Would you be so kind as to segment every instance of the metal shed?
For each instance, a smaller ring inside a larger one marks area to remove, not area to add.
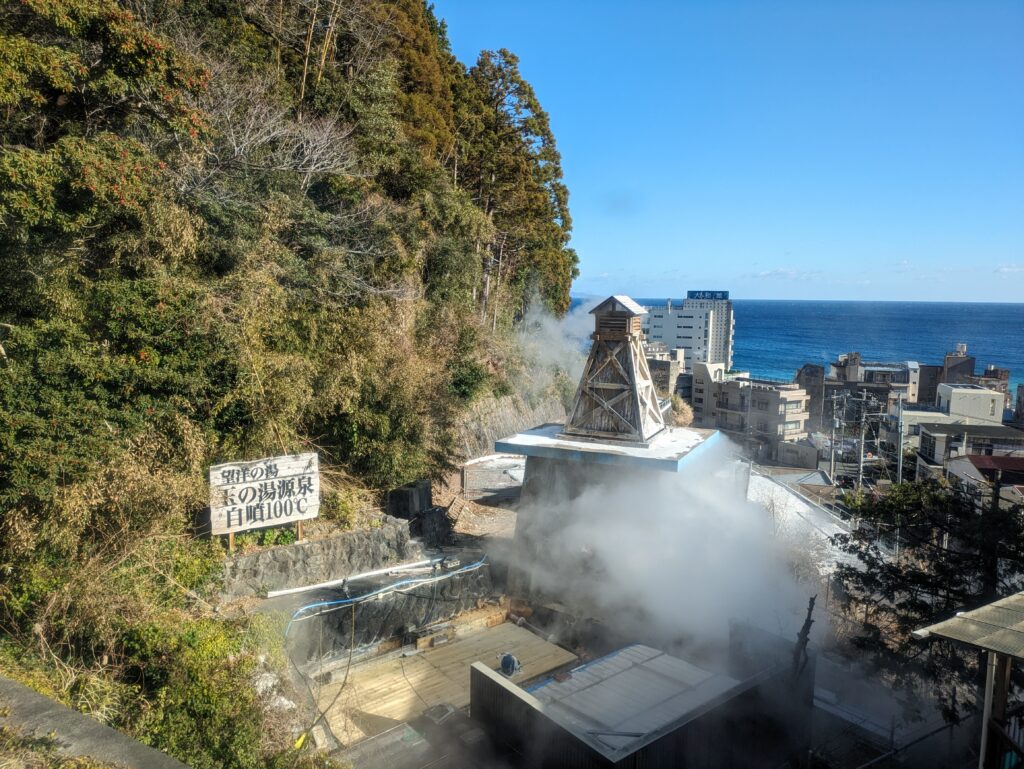
[[[1010,766],[1019,766],[1024,759],[1024,706],[1009,707],[1010,672],[1014,660],[1024,660],[1024,592],[1020,592],[970,611],[958,612],[953,618],[913,631],[913,637],[920,640],[944,639],[986,652],[985,688],[981,739],[978,769],[994,769]]]

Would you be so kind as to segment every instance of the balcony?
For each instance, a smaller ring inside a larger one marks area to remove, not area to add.
[[[748,412],[748,408],[745,403],[737,404],[726,401],[718,404],[719,410],[737,414],[741,414],[746,415]]]

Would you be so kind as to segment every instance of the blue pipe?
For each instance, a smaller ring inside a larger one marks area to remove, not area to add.
[[[447,573],[440,577],[434,576],[401,580],[389,586],[382,587],[359,596],[336,600],[319,602],[302,606],[295,611],[286,627],[284,635],[288,637],[292,623],[318,614],[301,616],[306,610],[324,607],[339,607],[361,602],[381,594],[393,591],[407,585],[412,585],[449,578],[459,574],[478,569],[486,563],[487,555],[474,563]]]

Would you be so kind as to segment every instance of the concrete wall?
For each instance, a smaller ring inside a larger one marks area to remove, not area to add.
[[[107,726],[95,719],[72,710],[12,680],[0,676],[0,727],[15,728],[38,739],[41,746],[51,745],[58,755],[67,758],[88,757],[129,769],[189,769],[186,765]],[[26,766],[15,758],[12,763],[3,762],[2,767],[15,767]],[[54,760],[49,766],[65,766],[65,762]]]
[[[512,766],[553,767],[572,769],[615,766],[610,761],[577,737],[544,715],[542,705],[532,695],[480,662],[474,662],[470,670],[470,716],[483,729],[499,752],[506,753]]]
[[[779,442],[777,449],[777,461],[781,464],[802,468],[816,468],[818,464],[818,450],[812,445],[803,443]]]
[[[684,363],[677,359],[671,360],[663,360],[648,358],[647,362],[656,391],[660,397],[666,397],[676,393],[678,379],[684,367]],[[683,357],[683,350],[675,350],[679,357]]]
[[[471,405],[460,427],[460,448],[465,460],[493,453],[494,442],[499,439],[544,423],[564,421],[567,412],[562,403],[555,398],[546,399],[532,404],[518,394],[499,398],[489,397],[480,400]]]
[[[937,407],[960,422],[970,420],[976,423],[997,424],[1002,423],[1005,395],[993,390],[957,387],[947,384],[940,384],[937,389]]]
[[[275,590],[319,583],[390,565],[422,558],[421,546],[410,538],[407,521],[385,515],[379,527],[350,531],[325,539],[276,547],[255,553],[228,558],[224,566],[224,584],[222,596],[227,599],[259,595]]]

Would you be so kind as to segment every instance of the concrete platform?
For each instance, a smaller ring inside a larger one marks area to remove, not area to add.
[[[563,435],[564,425],[557,423],[548,423],[495,442],[495,451],[504,454],[515,454],[557,460],[615,465],[625,468],[679,472],[686,461],[720,440],[719,431],[690,428],[667,428],[654,436],[646,447],[626,444],[619,445],[612,441],[573,440]]]
[[[327,721],[336,739],[344,745],[351,745],[413,719],[432,706],[447,703],[459,708],[467,706],[470,700],[470,665],[478,661],[494,669],[498,669],[500,653],[511,652],[520,660],[523,669],[510,679],[517,683],[534,679],[575,662],[575,655],[519,626],[506,622],[494,627],[479,629],[457,638],[444,646],[429,649],[408,657],[394,657],[353,667],[345,688],[341,689],[343,673],[334,674],[338,682],[323,687],[318,696],[320,708],[328,708]]]

